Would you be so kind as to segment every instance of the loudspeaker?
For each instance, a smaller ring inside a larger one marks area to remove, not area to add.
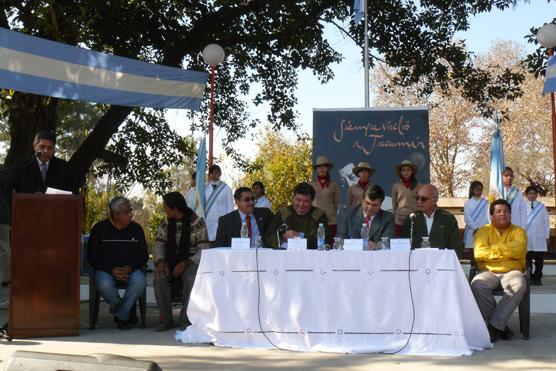
[[[4,371],[56,371],[60,370],[69,371],[151,371],[162,371],[160,367],[154,362],[137,360],[132,358],[108,354],[94,354],[86,356],[25,351],[16,351],[12,356],[8,358]]]

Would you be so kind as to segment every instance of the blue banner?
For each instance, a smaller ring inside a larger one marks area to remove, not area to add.
[[[324,155],[335,164],[330,175],[339,185],[341,190],[341,204],[345,204],[348,187],[359,180],[352,172],[353,167],[364,160],[377,170],[370,180],[374,184],[380,185],[388,196],[383,205],[384,209],[391,209],[391,189],[393,184],[400,180],[395,171],[395,166],[404,160],[410,160],[419,167],[417,178],[420,183],[430,183],[430,171],[428,111],[426,108],[373,108],[369,109],[314,109],[313,114],[313,154],[314,162],[319,155]]]

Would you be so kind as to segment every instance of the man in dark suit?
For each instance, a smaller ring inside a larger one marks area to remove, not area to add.
[[[403,228],[402,237],[412,238],[412,248],[417,248],[421,247],[422,237],[429,237],[430,247],[454,249],[460,258],[463,248],[463,243],[461,238],[457,221],[455,217],[450,213],[437,207],[438,195],[438,191],[436,187],[430,184],[426,184],[419,188],[417,199],[417,204],[418,210],[415,214],[415,218],[407,218],[404,223]],[[411,225],[413,219],[413,233],[411,236]]]
[[[338,235],[344,238],[361,238],[361,228],[365,222],[369,227],[369,241],[368,246],[372,249],[378,248],[378,243],[382,237],[386,237],[391,238],[395,236],[395,232],[394,215],[390,212],[382,210],[381,206],[385,196],[384,190],[379,185],[372,185],[366,189],[363,195],[362,203],[351,207],[347,211],[342,223],[339,226]]]
[[[274,216],[270,209],[266,208],[255,208],[255,199],[250,188],[246,187],[239,187],[234,194],[234,199],[238,209],[224,215],[219,218],[215,242],[214,247],[230,247],[232,238],[240,237],[242,225],[245,222],[248,228],[250,240],[254,242],[254,238],[259,237],[263,239],[263,246],[265,245],[264,236],[267,229]]]
[[[14,187],[16,192],[27,193],[45,193],[48,187],[77,193],[69,166],[67,162],[54,156],[56,139],[55,135],[48,131],[41,131],[36,134],[33,145],[34,155],[28,159],[26,164],[17,171]]]

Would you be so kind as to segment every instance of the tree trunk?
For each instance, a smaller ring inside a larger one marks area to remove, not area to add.
[[[16,92],[13,95],[8,109],[9,117],[8,121],[10,133],[10,146],[5,161],[5,165],[11,165],[18,158],[28,156],[33,152],[33,142],[35,134],[39,131],[44,130],[55,132],[57,124],[57,104],[59,100],[56,98]]]

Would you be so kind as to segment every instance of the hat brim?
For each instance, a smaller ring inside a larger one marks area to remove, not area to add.
[[[329,167],[329,169],[332,169],[334,165],[332,164],[334,163],[322,163],[320,164],[315,164],[314,163],[313,168],[317,168],[316,167],[325,165]]]

